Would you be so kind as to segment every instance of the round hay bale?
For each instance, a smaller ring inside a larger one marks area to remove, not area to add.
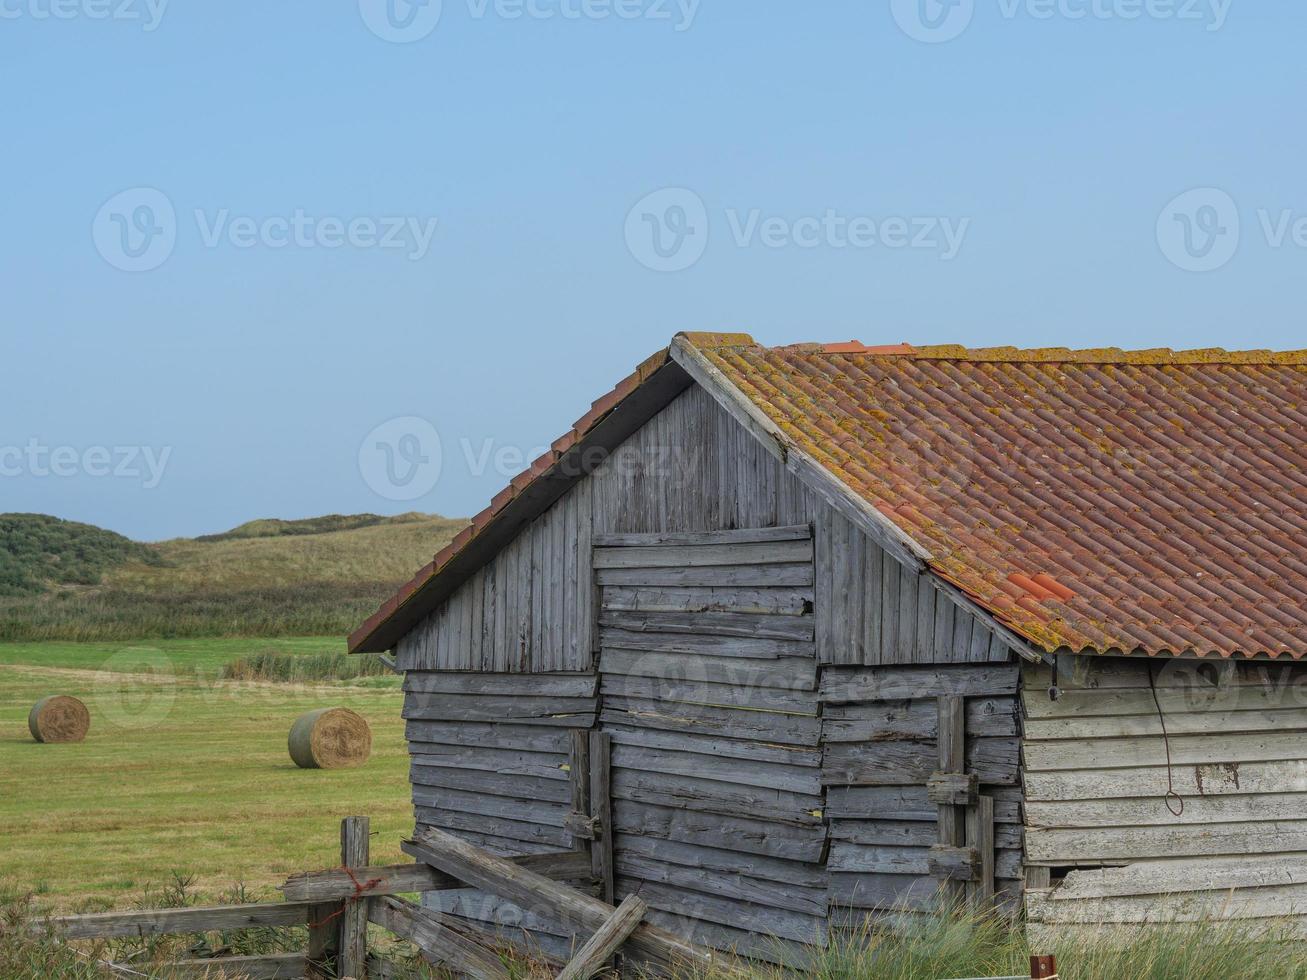
[[[307,713],[298,718],[290,730],[288,741],[289,754],[297,766],[308,769],[335,769],[361,765],[369,758],[372,740],[371,731],[365,719],[347,708],[336,707],[318,709]]]
[[[39,700],[29,712],[29,730],[36,741],[42,743],[80,742],[86,737],[90,726],[90,714],[84,703],[73,696],[55,695]]]

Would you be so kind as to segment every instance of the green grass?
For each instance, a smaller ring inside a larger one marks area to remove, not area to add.
[[[148,564],[158,560],[152,549],[115,533],[93,526],[35,514],[0,514],[0,596],[24,596],[41,594],[51,587],[97,584],[107,569],[132,561]]]
[[[375,657],[350,655],[344,652],[307,654],[290,654],[266,650],[237,660],[225,666],[222,675],[225,679],[267,681],[284,683],[329,680],[354,680],[362,678],[373,680],[392,677],[398,682],[399,678],[384,664]]]
[[[205,640],[147,644],[0,644],[0,822],[5,828],[0,894],[16,896],[39,891],[42,903],[65,910],[126,906],[178,872],[196,876],[196,890],[213,895],[242,881],[254,889],[268,889],[292,871],[337,866],[339,819],[359,813],[372,818],[374,859],[382,863],[403,860],[397,844],[413,828],[398,678],[378,678],[386,688],[346,682],[295,685],[220,680],[222,666],[252,647],[249,641]],[[366,717],[374,733],[372,759],[362,768],[329,772],[298,770],[287,756],[286,739],[293,720],[302,712],[332,704],[349,707]],[[39,698],[55,692],[76,695],[90,707],[93,727],[85,743],[40,746],[27,733],[26,714]],[[312,654],[340,641],[301,638],[277,642],[284,650]]]
[[[7,560],[14,582],[44,581],[45,592],[0,596],[0,641],[88,641],[199,637],[345,635],[371,614],[460,530],[466,521],[410,513],[393,519],[367,515],[336,515],[299,521],[255,521],[227,533],[200,539],[179,539],[146,546],[117,537],[124,550],[84,562],[60,559],[78,570],[57,580],[49,576],[50,560],[23,542],[53,519],[30,515],[8,515],[23,518],[0,526],[0,560]],[[67,533],[87,526],[56,522]],[[111,534],[88,527],[85,533]]]

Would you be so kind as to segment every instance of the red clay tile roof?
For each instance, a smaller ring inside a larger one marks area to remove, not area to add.
[[[1272,352],[965,349],[958,347],[863,348],[859,345],[800,345],[774,349],[742,344],[698,349],[793,441],[929,551],[928,566],[1043,650],[1304,655],[1307,644],[1307,352]]]
[[[681,335],[793,442],[917,543],[931,568],[1037,648],[1079,651],[1303,656],[1307,649],[1307,454],[1302,438],[1307,419],[1307,352],[1144,351],[886,346],[868,347],[856,342],[764,348],[744,334]],[[374,649],[380,627],[425,587],[518,495],[669,360],[663,350],[605,396],[540,460],[519,477],[408,585],[350,637],[351,649]]]

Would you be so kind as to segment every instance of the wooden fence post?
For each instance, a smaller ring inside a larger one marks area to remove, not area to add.
[[[1051,955],[1031,955],[1030,960],[1030,973],[1032,980],[1058,980],[1058,971],[1055,957]]]
[[[589,736],[590,776],[590,813],[597,821],[598,835],[592,846],[592,870],[602,889],[602,899],[610,905],[614,904],[615,887],[614,882],[613,830],[611,812],[611,736],[601,732],[591,732]]]
[[[975,804],[968,807],[966,816],[968,845],[978,852],[978,879],[966,883],[968,901],[974,908],[984,909],[992,905],[995,897],[995,872],[994,801],[992,797],[979,796]]]
[[[338,976],[343,979],[365,980],[367,973],[367,957],[366,938],[368,919],[368,899],[346,899],[340,920],[339,963]],[[341,863],[345,868],[365,870],[370,864],[369,817],[346,817],[341,824]]]

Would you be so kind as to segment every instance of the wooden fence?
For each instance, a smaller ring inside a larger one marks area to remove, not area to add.
[[[612,864],[601,848],[591,847],[563,853],[503,859],[439,829],[426,829],[401,845],[418,863],[375,867],[369,865],[369,820],[350,816],[341,825],[341,867],[292,875],[281,886],[286,902],[104,913],[48,918],[31,927],[64,940],[131,938],[253,928],[307,925],[309,934],[306,952],[180,960],[155,968],[171,976],[265,980],[284,978],[379,980],[391,975],[392,967],[368,953],[367,930],[370,922],[413,944],[428,963],[476,980],[511,980],[502,953],[548,962],[560,980],[587,980],[608,969],[620,950],[625,960],[659,975],[683,971],[741,978],[745,972],[733,957],[697,945],[643,921],[648,906],[634,894],[615,907],[601,896],[612,895],[606,873]],[[522,950],[502,936],[492,936],[399,897],[405,893],[473,887],[549,916],[585,940],[567,963],[551,962],[537,951]],[[605,836],[601,820],[580,821],[581,809],[575,822],[578,839],[594,844]],[[103,961],[99,964],[112,976],[148,978],[152,975],[136,965]],[[1052,957],[1031,957],[1031,978],[1056,978]],[[574,762],[582,763],[585,750],[578,743]]]

